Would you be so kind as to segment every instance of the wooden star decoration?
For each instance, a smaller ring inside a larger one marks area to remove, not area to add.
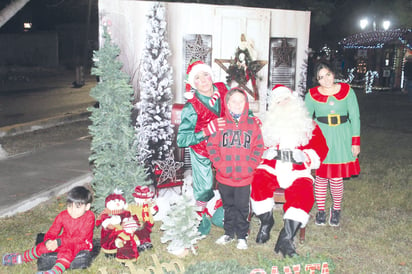
[[[157,160],[159,161],[153,161],[153,164],[158,166],[161,172],[159,179],[157,183],[158,185],[163,183],[170,179],[174,182],[175,180],[176,182],[176,174],[178,170],[184,166],[184,162],[177,162],[174,160],[174,156],[172,151],[171,151],[168,157],[163,161]]]
[[[201,36],[202,35],[197,34],[195,39],[194,42],[188,42],[186,46],[186,51],[188,52],[192,59],[206,60],[207,59],[207,55],[211,52],[212,48],[208,47],[208,46],[203,44],[203,40]]]
[[[259,94],[256,83],[249,80],[249,81],[245,83],[237,82],[239,87],[241,87],[250,95],[256,100],[260,99],[259,98]],[[229,66],[233,63],[234,59],[215,59],[215,61],[228,75],[229,73]],[[250,67],[253,68],[255,75],[267,64],[267,61],[263,60],[256,60],[251,62]],[[248,82],[252,82],[252,86],[253,90],[250,89],[247,85]],[[224,65],[226,64],[230,64],[228,66]]]
[[[289,67],[291,67],[292,63],[292,55],[295,49],[289,45],[286,39],[282,39],[280,47],[274,47],[273,50],[274,53],[277,58],[275,65],[275,67],[277,67],[281,65],[283,63],[287,65]]]

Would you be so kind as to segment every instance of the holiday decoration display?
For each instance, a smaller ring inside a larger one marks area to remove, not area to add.
[[[97,227],[101,226],[101,248],[102,252],[108,255],[113,255],[117,253],[117,248],[115,244],[115,240],[121,231],[122,227],[122,222],[125,218],[129,218],[131,216],[129,211],[126,210],[127,205],[124,197],[121,190],[115,189],[113,193],[107,196],[105,200],[105,208],[96,219],[96,225]]]
[[[297,45],[298,43],[297,38],[275,37],[270,38],[269,53],[269,73],[268,78],[269,82],[267,86],[272,87],[277,84],[281,84],[286,86],[292,89],[292,90],[296,90],[296,85],[295,81],[296,77],[296,57]]]
[[[348,73],[346,78],[344,79],[335,79],[335,82],[341,82],[350,84],[353,81],[354,77],[354,72],[356,68],[357,67],[347,69],[347,70]]]
[[[128,84],[129,76],[121,71],[122,65],[117,58],[119,54],[119,48],[111,42],[111,39],[105,27],[103,35],[104,43],[99,50],[94,52],[94,66],[91,73],[99,77],[99,81],[96,86],[91,89],[90,96],[99,102],[99,107],[91,107],[88,109],[91,113],[90,119],[93,123],[89,127],[89,131],[92,136],[91,147],[92,154],[89,158],[93,165],[93,174],[92,185],[94,192],[95,199],[93,206],[98,212],[103,210],[105,203],[105,199],[115,187],[126,190],[132,189],[137,185],[146,185],[151,183],[145,180],[146,173],[143,167],[139,165],[136,159],[136,151],[134,141],[134,131],[131,121],[131,115],[132,105],[131,100],[133,93],[132,87]]]
[[[371,93],[372,91],[373,81],[374,83],[375,78],[379,78],[379,75],[377,71],[370,71],[370,70],[365,73],[365,79],[364,77],[365,83],[365,93]]]
[[[193,59],[196,59],[204,61],[205,63],[209,63],[208,61],[210,60],[211,56],[212,48],[207,44],[211,44],[211,36],[209,35],[204,35],[196,34],[194,39],[190,39],[190,36],[185,39],[186,43],[185,44],[185,56],[189,58],[186,59],[188,60],[187,64],[184,65],[185,69],[188,65],[188,62]]]
[[[184,166],[184,162],[176,162],[174,158],[174,154],[171,150],[167,158],[163,161],[153,161],[155,168],[156,181],[156,185],[160,185],[165,183],[166,182],[170,183],[171,182],[177,182],[176,177],[177,172]]]
[[[193,199],[184,194],[177,198],[171,206],[167,215],[164,219],[160,229],[163,230],[163,235],[161,238],[161,243],[165,243],[169,242],[167,249],[168,252],[177,256],[183,256],[187,255],[189,250],[196,255],[196,250],[194,246],[203,237],[198,230],[198,227],[200,223],[200,218],[196,211],[198,210],[194,203]]]
[[[401,41],[402,44],[404,44],[410,48],[410,44],[405,41],[407,41],[406,37],[411,33],[412,29],[392,29],[394,30],[380,31],[376,31],[360,33],[352,35],[341,40],[339,43],[341,45],[345,48],[366,48],[364,49],[371,48],[383,48],[384,45],[392,41],[397,40]]]
[[[279,67],[281,64],[285,64],[286,66],[291,67],[292,65],[292,59],[295,49],[289,45],[288,41],[285,38],[281,40],[281,45],[277,47],[274,48],[274,52],[277,57],[275,64],[275,67]]]
[[[140,243],[138,247],[139,252],[149,249],[153,247],[150,236],[152,231],[152,228],[154,224],[154,220],[153,216],[156,215],[159,209],[154,198],[155,193],[147,186],[136,186],[133,194],[132,195],[134,198],[134,203],[128,204],[128,209],[136,222],[141,226],[136,230],[135,234],[139,237]]]
[[[139,256],[138,246],[141,244],[138,237],[135,233],[139,227],[137,222],[132,218],[127,218],[122,221],[122,230],[118,235],[115,241],[115,245],[117,248],[116,256],[116,260],[123,263],[127,261],[131,262],[136,261]]]
[[[224,59],[217,59],[216,61],[222,69],[224,69],[227,74],[227,83],[230,87],[233,80],[236,82],[247,91],[256,101],[259,96],[257,86],[257,74],[263,67],[267,63],[264,61],[256,60],[257,54],[251,41],[247,40],[245,34],[241,34],[241,41],[239,45],[236,50],[234,58],[229,61],[230,63],[228,69],[223,65]],[[253,92],[246,86],[249,80],[252,86]]]
[[[154,3],[147,16],[146,40],[145,40],[142,59],[140,67],[140,78],[139,82],[140,90],[140,101],[135,105],[138,110],[138,115],[136,123],[137,156],[138,161],[146,167],[152,175],[153,169],[152,161],[165,160],[168,156],[168,152],[172,149],[173,130],[171,122],[172,96],[171,86],[173,82],[172,77],[172,68],[168,62],[168,58],[171,54],[167,40],[166,25],[166,10],[161,2]]]

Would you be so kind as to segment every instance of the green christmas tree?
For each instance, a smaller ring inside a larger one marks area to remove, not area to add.
[[[160,228],[161,230],[165,230],[161,239],[161,243],[170,242],[167,248],[168,252],[175,255],[181,255],[187,250],[191,250],[193,254],[197,254],[194,246],[198,241],[204,237],[201,234],[198,229],[200,222],[199,216],[196,212],[197,208],[192,199],[188,195],[184,194],[177,198],[175,202],[171,207]]]
[[[120,189],[125,193],[125,197],[128,202],[132,202],[133,198],[131,194],[137,185],[147,185],[151,182],[146,180],[147,175],[144,168],[139,165],[136,159],[136,149],[134,141],[135,134],[131,119],[133,89],[129,82],[129,76],[121,70],[122,66],[121,62],[117,58],[120,52],[119,47],[111,42],[110,36],[105,27],[103,36],[104,44],[99,50],[94,52],[94,66],[91,73],[99,77],[99,81],[97,85],[91,89],[90,94],[100,105],[96,108],[90,108],[92,125],[89,126],[89,131],[92,136],[91,149],[92,153],[89,159],[93,164],[93,177],[92,184],[95,194],[94,208],[98,211],[104,210],[105,204],[105,199],[116,188]]]

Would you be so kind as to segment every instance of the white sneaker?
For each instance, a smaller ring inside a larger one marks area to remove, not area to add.
[[[225,245],[235,240],[231,237],[227,235],[224,235],[222,236],[215,241],[215,243],[221,245]]]
[[[239,249],[243,250],[248,249],[247,241],[244,239],[238,239],[237,249]]]

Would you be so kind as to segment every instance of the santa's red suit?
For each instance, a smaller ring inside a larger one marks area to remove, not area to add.
[[[323,135],[319,127],[314,124],[314,128],[312,132],[312,137],[306,145],[299,145],[295,147],[287,149],[280,149],[279,144],[274,148],[274,154],[280,154],[280,156],[276,155],[275,159],[264,159],[261,164],[257,167],[252,185],[252,192],[251,194],[253,210],[257,216],[273,209],[274,204],[273,193],[277,187],[285,189],[285,194],[286,202],[283,207],[285,213],[284,218],[292,219],[301,222],[303,227],[307,224],[309,217],[309,213],[314,203],[313,188],[313,178],[310,170],[318,168],[321,162],[326,156],[328,149]],[[307,156],[307,161],[300,164],[287,161],[280,159],[276,159],[288,154],[293,158],[293,151],[300,150]]]
[[[309,214],[314,202],[312,169],[317,169],[326,156],[328,151],[326,141],[319,127],[309,116],[302,99],[285,86],[276,85],[273,89],[269,108],[263,120],[262,132],[266,148],[262,163],[258,166],[252,183],[251,198],[252,209],[261,221],[261,226],[256,241],[258,243],[265,243],[269,238],[269,234],[274,223],[272,210],[274,206],[273,194],[276,188],[284,188],[286,201],[283,207],[286,232],[281,230],[275,252],[281,251],[284,256],[291,256],[296,255],[293,244],[293,238],[298,228],[306,226],[309,219]]]

